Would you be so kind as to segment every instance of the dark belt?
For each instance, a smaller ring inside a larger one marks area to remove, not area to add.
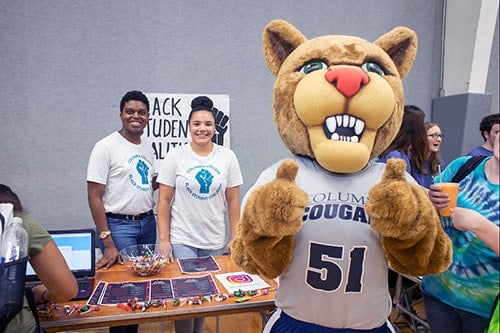
[[[135,215],[126,215],[110,213],[106,213],[106,216],[112,218],[121,219],[126,220],[139,221],[147,217],[148,216],[153,214],[153,212],[151,209],[150,211],[143,213]]]

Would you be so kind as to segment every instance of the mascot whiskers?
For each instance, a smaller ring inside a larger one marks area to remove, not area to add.
[[[244,198],[242,216],[232,248],[232,258],[243,270],[270,278],[280,277],[275,301],[278,309],[266,324],[266,332],[336,332],[340,329],[362,330],[366,332],[390,332],[386,321],[392,308],[388,290],[388,266],[402,273],[414,275],[434,274],[447,269],[451,259],[451,243],[441,228],[437,214],[426,194],[405,172],[405,161],[393,159],[387,165],[370,161],[387,147],[398,131],[402,117],[404,101],[402,79],[410,70],[417,52],[417,38],[413,30],[399,26],[372,42],[354,36],[328,35],[308,39],[292,25],[282,20],[273,20],[265,28],[263,34],[263,52],[268,68],[276,77],[274,88],[273,113],[277,131],[293,156],[276,163],[264,171]]]

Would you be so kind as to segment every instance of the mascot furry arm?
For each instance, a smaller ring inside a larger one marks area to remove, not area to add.
[[[372,188],[369,193],[369,199],[365,208],[371,219],[371,227],[380,233],[385,254],[392,268],[401,273],[415,276],[440,273],[448,267],[451,262],[452,249],[450,240],[441,227],[435,208],[429,204],[427,193],[418,185],[407,183],[405,175],[406,165],[404,161],[399,159],[389,159],[381,183]]]
[[[237,236],[233,242],[231,254],[236,263],[246,271],[250,273],[259,274],[271,278],[277,277],[287,267],[292,257],[294,243],[293,235],[301,229],[304,209],[308,201],[307,194],[295,185],[294,181],[298,170],[297,165],[291,161],[286,161],[278,169],[275,180],[264,186],[260,187],[253,191],[244,210],[242,219],[238,226]]]
[[[263,51],[269,69],[276,76],[273,107],[275,125],[284,143],[295,156],[310,158],[330,174],[333,182],[342,174],[353,178],[369,164],[369,160],[379,155],[389,144],[397,133],[401,122],[404,102],[401,79],[409,72],[416,54],[417,42],[415,32],[401,26],[385,34],[372,43],[357,37],[332,35],[322,36],[308,40],[302,33],[285,21],[275,20],[266,25],[263,35]],[[451,262],[451,242],[442,230],[437,214],[422,187],[406,183],[404,160],[390,160],[381,181],[371,189],[365,209],[371,220],[371,227],[381,235],[383,249],[388,262],[398,272],[413,275],[434,274],[445,270]],[[250,273],[258,273],[271,279],[279,275],[293,262],[294,235],[301,230],[304,209],[308,204],[308,196],[295,181],[299,166],[294,161],[285,161],[277,171],[275,179],[257,188],[248,196],[232,247],[232,257],[241,268]]]

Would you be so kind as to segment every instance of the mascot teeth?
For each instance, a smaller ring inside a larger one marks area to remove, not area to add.
[[[365,125],[364,121],[352,116],[348,115],[338,115],[331,117],[327,118],[325,122],[325,135],[331,139],[331,140],[340,141],[359,142],[361,135],[364,129]]]

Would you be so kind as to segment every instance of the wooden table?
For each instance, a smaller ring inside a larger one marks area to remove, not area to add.
[[[272,288],[269,295],[262,295],[241,303],[236,303],[233,296],[222,302],[204,302],[200,305],[193,305],[173,306],[173,301],[168,301],[166,309],[162,306],[149,308],[145,311],[137,310],[129,312],[114,306],[100,306],[100,310],[82,314],[76,311],[70,316],[62,310],[63,305],[69,305],[78,304],[82,307],[86,304],[86,300],[75,302],[60,304],[61,309],[54,310],[54,316],[49,319],[41,319],[41,326],[49,332],[67,331],[71,330],[136,324],[194,318],[204,316],[215,316],[246,312],[257,312],[264,313],[275,308],[274,301],[274,292]],[[159,274],[148,277],[140,277],[135,275],[124,266],[117,264],[107,270],[100,269],[96,273],[96,282],[101,281],[112,282],[144,280],[155,278],[173,278],[187,275],[181,273],[178,264],[175,262],[165,266]],[[213,274],[236,272],[241,271],[228,256],[217,256],[215,258],[222,271]],[[225,289],[214,275],[213,279],[217,284],[221,293],[226,293]],[[264,279],[271,287],[276,289],[276,283],[272,280]]]

